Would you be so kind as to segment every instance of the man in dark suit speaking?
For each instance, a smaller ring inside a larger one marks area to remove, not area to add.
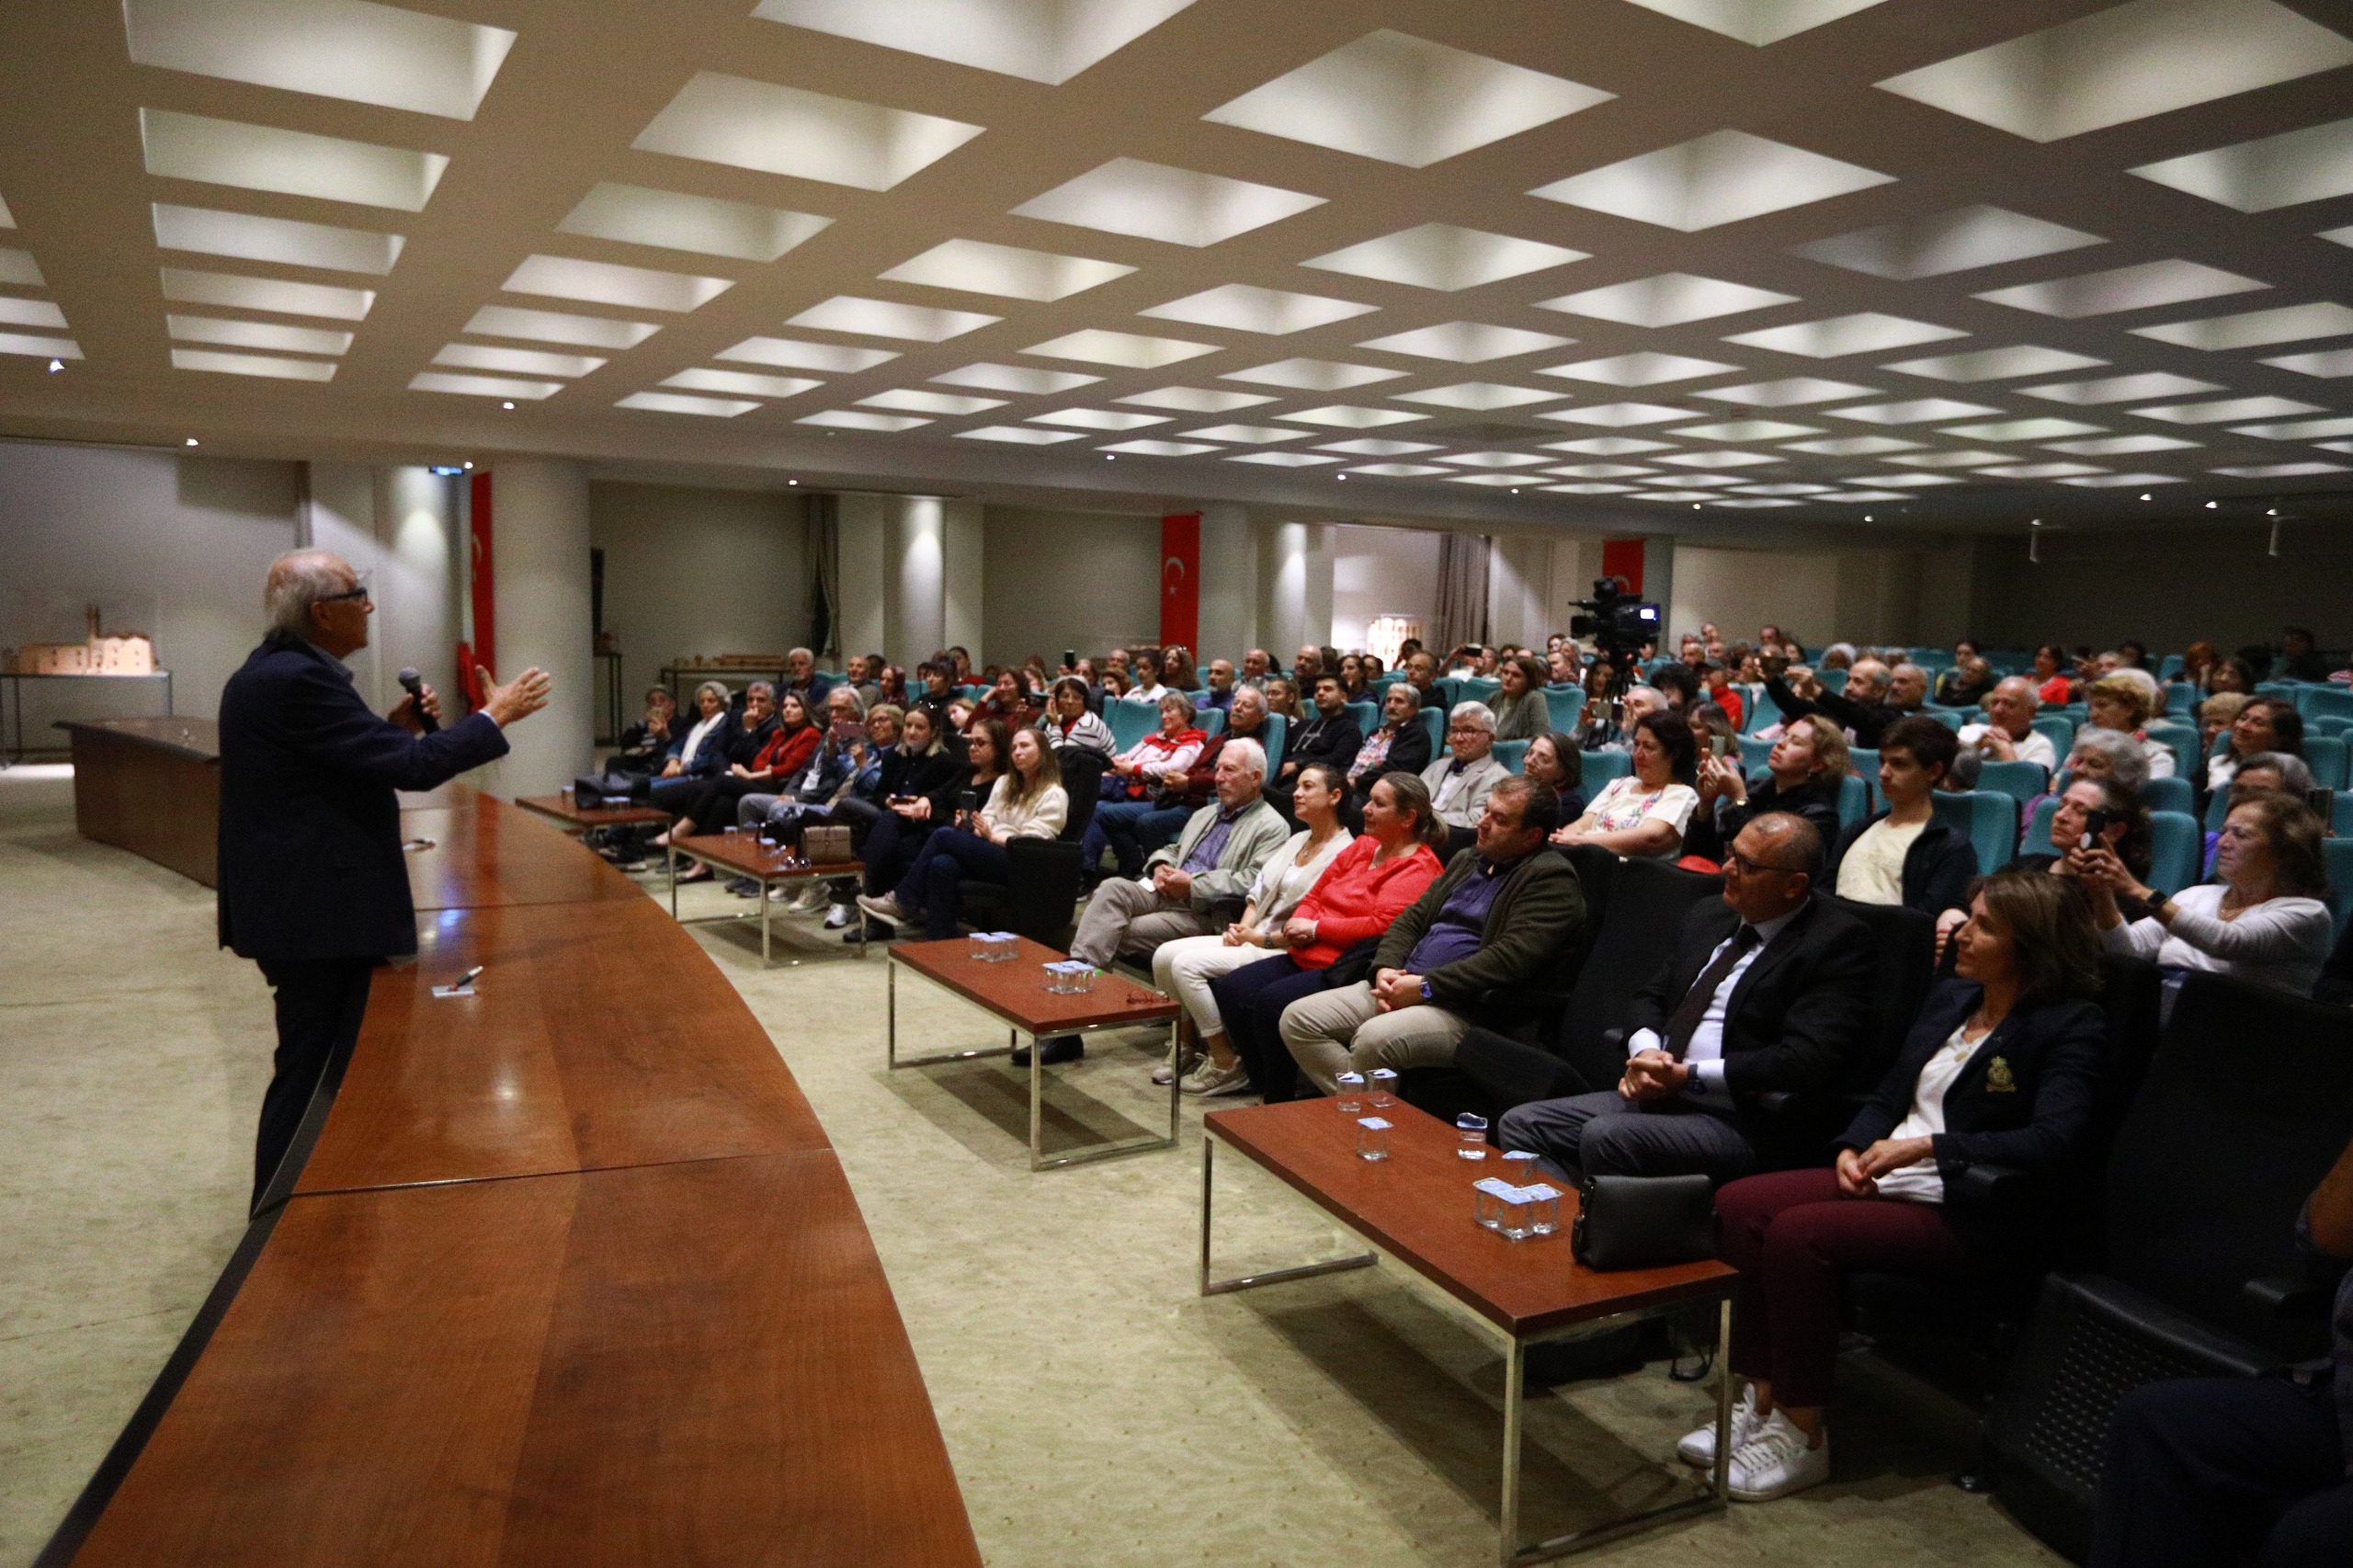
[[[257,1131],[254,1202],[256,1207],[294,1137],[331,1051],[357,1037],[375,964],[418,949],[395,790],[428,790],[508,751],[503,728],[546,705],[551,680],[535,667],[501,687],[479,671],[488,699],[482,710],[438,733],[438,698],[426,687],[379,718],[363,702],[340,660],[368,644],[372,602],[350,565],[326,551],[301,550],[279,558],[268,571],[264,597],[272,630],[224,687],[220,710],[219,920],[221,943],[256,961],[274,991],[278,1043]]]

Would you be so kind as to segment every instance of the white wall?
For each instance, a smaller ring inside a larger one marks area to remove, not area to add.
[[[1016,664],[1035,653],[1053,665],[1066,647],[1084,655],[1158,638],[1161,518],[1129,515],[1064,512],[991,505],[985,508],[983,528],[983,631],[975,651],[976,663]]]
[[[546,671],[553,684],[548,707],[509,730],[510,755],[481,771],[483,787],[505,797],[551,793],[586,770],[592,759],[594,697],[588,483],[582,464],[554,460],[503,460],[493,472],[493,542],[496,676],[503,682],[533,665]]]
[[[1333,645],[1347,651],[1366,648],[1368,622],[1382,615],[1400,614],[1421,617],[1426,629],[1434,621],[1441,535],[1435,531],[1340,524],[1334,530],[1331,637]],[[1293,649],[1286,646],[1276,651],[1287,667]]]
[[[426,684],[454,701],[459,589],[456,569],[458,529],[457,479],[437,476],[420,467],[381,468],[328,462],[307,464],[308,496],[302,523],[308,544],[335,552],[358,570],[370,586],[373,608],[369,645],[347,660],[357,689],[369,705],[382,711],[400,699],[399,670],[414,666]]]
[[[780,653],[805,642],[810,626],[801,498],[773,493],[597,482],[588,488],[591,543],[605,552],[604,627],[617,635],[623,656],[623,711],[633,714],[642,689],[655,682],[660,666],[681,657],[728,653]]]
[[[1814,649],[1835,641],[1886,644],[1945,643],[1968,633],[1973,574],[1971,548],[1965,541],[1928,537],[1899,548],[1805,551],[1749,551],[1684,545],[1677,548],[1668,618],[1671,637],[1712,620],[1729,639],[1753,639],[1760,626],[1769,621]]]

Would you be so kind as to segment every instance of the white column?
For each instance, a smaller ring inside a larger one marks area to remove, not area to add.
[[[1336,525],[1326,523],[1305,525],[1302,619],[1300,641],[1322,646],[1332,642],[1333,602],[1335,581]]]
[[[510,730],[511,754],[492,768],[486,787],[504,796],[552,793],[589,767],[593,749],[592,633],[588,493],[585,468],[577,462],[551,460],[507,460],[496,465],[492,482],[497,676],[504,681],[531,665],[546,670],[554,683],[550,706]]]
[[[458,691],[455,665],[459,602],[457,491],[463,480],[436,475],[421,466],[402,466],[377,471],[375,522],[377,608],[372,637],[381,653],[380,676],[389,684],[401,667],[416,667],[426,683],[445,695]],[[387,700],[396,700],[398,693],[387,688]]]
[[[381,648],[389,606],[397,598],[391,584],[382,582],[378,544],[375,470],[362,465],[313,461],[307,465],[307,499],[303,508],[302,546],[329,551],[344,560],[369,584],[377,612],[370,621],[370,643],[344,661],[353,673],[355,687],[369,707],[381,712],[391,705],[397,687],[391,676],[401,666],[396,659],[387,665]]]
[[[1489,580],[1489,632],[1497,643],[1520,643],[1539,648],[1549,631],[1547,603],[1552,587],[1552,541],[1540,536],[1509,535],[1495,537],[1491,543]]]
[[[929,503],[938,508],[942,570],[941,589],[941,646],[962,646],[972,653],[976,666],[983,662],[983,508],[978,501],[955,500]],[[1040,562],[1036,577],[1042,588],[1051,574]]]
[[[894,662],[911,665],[947,645],[944,585],[946,556],[941,503],[928,498],[890,498],[886,504],[889,507],[885,559],[886,612],[890,623],[889,644]]]
[[[886,604],[886,566],[887,526],[882,496],[847,494],[833,498],[837,522],[841,638],[845,652],[882,652],[892,663],[907,663],[903,651],[891,642]]]
[[[1281,667],[1289,668],[1305,634],[1308,556],[1305,524],[1280,522],[1261,525],[1258,537],[1259,638]]]
[[[1199,648],[1196,652],[1203,662],[1219,657],[1230,658],[1238,669],[1245,652],[1258,641],[1258,554],[1246,512],[1239,506],[1214,505],[1200,506],[1201,519],[1199,574]]]

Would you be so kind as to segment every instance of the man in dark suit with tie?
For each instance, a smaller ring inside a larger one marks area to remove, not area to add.
[[[1812,889],[1824,848],[1817,830],[1794,813],[1766,813],[1743,827],[1726,857],[1722,902],[1696,905],[1687,917],[1674,956],[1631,1003],[1626,1071],[1617,1089],[1521,1105],[1500,1119],[1498,1142],[1593,1175],[1705,1175],[1721,1183],[1788,1158],[1757,1099],[1768,1093],[1836,1090],[1850,1085],[1868,1029],[1872,946],[1864,926]]]
[[[278,1045],[257,1129],[254,1203],[256,1208],[296,1133],[329,1056],[357,1038],[374,965],[418,949],[395,790],[428,790],[507,752],[503,728],[546,705],[550,678],[535,667],[503,687],[479,670],[488,698],[482,710],[447,729],[438,729],[440,706],[429,687],[379,717],[366,707],[341,660],[367,644],[371,600],[350,565],[324,551],[292,551],[272,564],[264,592],[272,630],[224,687],[220,709],[219,934],[222,944],[256,961],[274,991]]]

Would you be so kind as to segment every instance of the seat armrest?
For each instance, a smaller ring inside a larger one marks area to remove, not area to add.
[[[2260,1277],[2246,1281],[2243,1292],[2267,1317],[2279,1322],[2325,1320],[2334,1302],[2335,1289],[2300,1273],[2291,1272]]]
[[[2033,1180],[2027,1171],[1993,1163],[1978,1163],[1965,1165],[1960,1174],[1957,1184],[1960,1192],[1976,1202],[1991,1205],[2017,1202],[2029,1196]]]

